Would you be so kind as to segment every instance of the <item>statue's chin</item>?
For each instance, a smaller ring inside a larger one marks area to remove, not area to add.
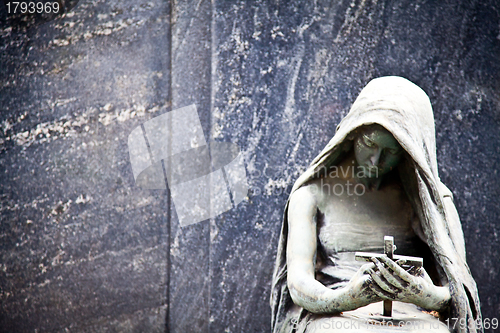
[[[373,179],[375,179],[379,177],[380,175],[380,171],[378,167],[374,166],[363,166],[363,174],[364,178]]]

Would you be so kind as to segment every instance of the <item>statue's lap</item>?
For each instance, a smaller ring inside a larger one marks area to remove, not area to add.
[[[379,302],[351,311],[343,312],[342,314],[333,316],[315,315],[311,315],[308,321],[306,333],[352,332],[409,332],[416,333],[433,332],[448,333],[450,332],[445,324],[430,314],[418,310],[414,305],[400,302],[393,302],[393,316],[390,318],[385,318],[380,314],[383,307],[383,302]]]

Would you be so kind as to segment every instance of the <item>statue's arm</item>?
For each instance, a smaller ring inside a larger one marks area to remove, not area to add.
[[[316,222],[317,200],[311,189],[306,186],[294,192],[290,199],[288,210],[288,222],[289,226],[287,246],[287,266],[288,270],[287,281],[291,297],[294,303],[313,313],[333,313],[351,310],[381,300],[368,288],[368,270],[374,267],[374,264],[364,265],[353,278],[346,287],[333,290],[326,287],[315,279],[314,260],[317,248]]]

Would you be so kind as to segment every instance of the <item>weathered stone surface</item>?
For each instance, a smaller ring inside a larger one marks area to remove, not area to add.
[[[170,205],[171,229],[170,236],[169,301],[170,307],[168,321],[168,330],[172,332],[208,332],[209,319],[210,313],[208,303],[210,293],[209,250],[210,252],[209,221],[205,221],[181,228],[179,224],[173,203]],[[206,143],[210,141],[210,122],[211,60],[211,3],[207,1],[182,1],[172,7],[172,68],[171,72],[172,88],[172,108],[175,109],[192,104],[196,104],[201,123],[204,131]]]
[[[400,74],[426,90],[435,109],[439,169],[443,182],[453,191],[464,229],[469,264],[479,286],[484,318],[496,318],[500,312],[499,274],[500,190],[498,171],[500,159],[500,5],[495,1],[404,1],[272,2],[264,1],[139,2],[113,1],[81,1],[68,15],[22,31],[11,28],[0,11],[0,332],[68,331],[75,332],[122,332],[267,332],[270,326],[269,290],[283,207],[295,178],[325,144],[363,86],[373,77]],[[247,199],[234,209],[208,221],[180,228],[167,191],[141,190],[135,186],[128,155],[127,136],[133,128],[161,113],[196,102],[207,141],[230,141],[239,145],[245,157],[250,191]]]
[[[81,2],[70,14],[45,24],[20,30],[2,25],[0,87],[1,122],[0,183],[1,203],[0,332],[99,331],[105,327],[113,331],[132,331],[134,327],[146,327],[143,331],[163,331],[165,327],[166,261],[168,246],[166,199],[164,191],[143,191],[135,186],[129,163],[127,136],[133,128],[169,107],[169,4],[158,1],[142,5],[132,1]]]

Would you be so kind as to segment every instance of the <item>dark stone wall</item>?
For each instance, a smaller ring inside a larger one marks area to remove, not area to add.
[[[439,172],[444,183],[453,191],[465,234],[468,262],[479,287],[484,319],[500,317],[499,267],[500,199],[500,4],[496,1],[250,1],[102,1],[82,1],[68,13],[49,22],[29,25],[9,20],[2,6],[0,19],[0,332],[268,332],[270,325],[269,290],[283,207],[294,180],[334,134],[335,128],[367,81],[382,75],[401,75],[416,83],[429,94],[435,112]],[[207,141],[229,141],[240,145],[245,159],[250,190],[247,198],[235,208],[213,219],[181,228],[167,190],[143,190],[135,186],[128,155],[127,138],[132,129],[161,113],[196,102]]]
[[[135,186],[129,162],[127,138],[131,130],[148,119],[170,109],[170,4],[159,0],[143,4],[132,1],[110,1],[82,2],[63,17],[37,26],[8,25],[2,8],[0,66],[0,176],[1,223],[0,228],[0,332],[126,332],[164,332],[167,308],[168,199],[162,191],[145,191]]]

